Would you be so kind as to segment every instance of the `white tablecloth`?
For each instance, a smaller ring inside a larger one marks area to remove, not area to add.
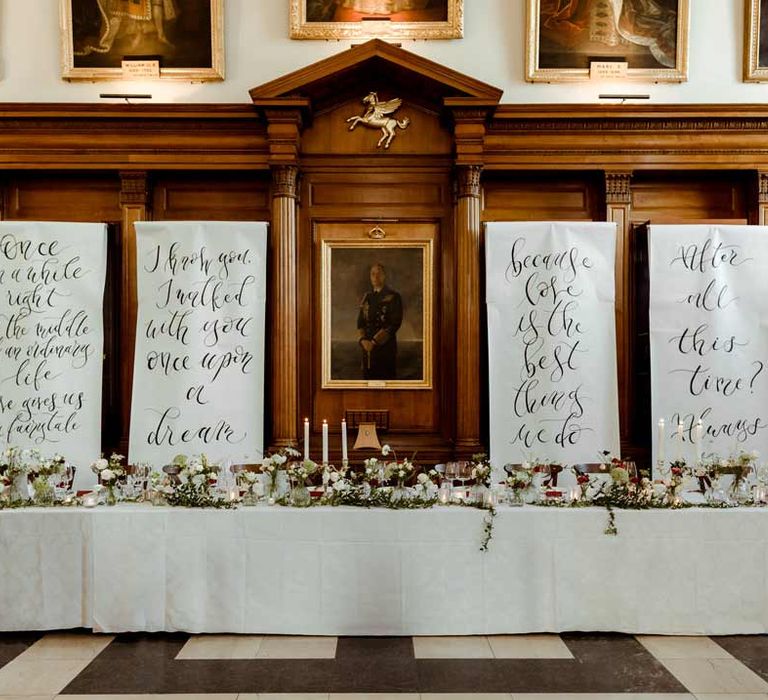
[[[483,634],[582,631],[673,634],[752,634],[768,632],[768,585],[766,581],[768,512],[755,509],[616,512],[618,536],[605,536],[605,509],[499,508],[488,553],[479,552],[484,513],[473,509],[437,508],[425,511],[396,511],[337,508],[292,509],[259,507],[226,512],[128,506],[93,509],[31,509],[0,511],[0,628],[5,631],[86,627],[102,632],[169,631],[333,635],[388,635]]]

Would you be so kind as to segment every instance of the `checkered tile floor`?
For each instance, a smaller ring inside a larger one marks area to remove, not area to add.
[[[534,635],[482,637],[356,638],[159,634],[94,635],[84,632],[47,634],[0,634],[0,700],[19,697],[44,699],[105,698],[131,700],[132,696],[224,700],[330,700],[461,700],[553,700],[561,695],[583,700],[594,697],[609,700],[745,700],[768,700],[768,636],[720,637],[666,637],[595,634]]]

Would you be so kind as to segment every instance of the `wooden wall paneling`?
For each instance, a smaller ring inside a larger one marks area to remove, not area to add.
[[[749,218],[749,171],[734,171],[704,172],[699,171],[681,172],[635,171],[631,191],[632,199],[631,208],[634,224],[649,221],[656,224],[671,223],[725,222],[746,224]]]
[[[11,220],[69,221],[76,222],[113,222],[121,220],[120,189],[118,176],[114,173],[98,173],[94,174],[17,172],[8,175],[8,188],[6,218]]]
[[[269,220],[271,207],[269,195],[270,182],[268,170],[254,173],[220,172],[160,173],[153,174],[153,215],[156,220],[207,220],[262,221]]]
[[[137,286],[136,233],[134,224],[151,218],[151,205],[148,173],[141,171],[129,171],[120,173],[120,202],[122,213],[119,241],[114,241],[119,248],[121,276],[120,313],[122,343],[119,347],[120,391],[120,430],[117,436],[119,453],[127,455],[129,439],[133,373],[135,353],[137,310]]]
[[[632,349],[630,316],[633,306],[630,269],[630,250],[629,246],[631,211],[631,172],[605,171],[605,180],[606,221],[617,223],[615,279],[616,295],[615,305],[616,311],[617,368],[620,417],[620,431],[622,446],[628,445],[629,434],[631,427],[631,404],[632,368],[631,355]]]
[[[604,174],[592,171],[576,172],[535,172],[517,171],[504,173],[485,170],[483,182],[482,218],[484,222],[493,221],[578,221],[603,220],[605,215],[603,190],[604,186]]]

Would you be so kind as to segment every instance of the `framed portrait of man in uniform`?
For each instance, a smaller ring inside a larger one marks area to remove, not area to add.
[[[433,313],[432,240],[357,241],[329,240],[322,243],[322,360],[323,388],[350,388],[415,389],[432,387],[432,319]]]
[[[160,69],[160,78],[195,81],[224,80],[223,0],[60,0],[61,5],[63,78],[67,80],[114,80],[122,78],[122,61],[158,61]]]

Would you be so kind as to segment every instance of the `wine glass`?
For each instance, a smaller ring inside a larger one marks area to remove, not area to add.
[[[457,479],[461,482],[461,486],[462,494],[466,494],[466,482],[471,476],[471,464],[467,461],[458,461],[457,464]]]

